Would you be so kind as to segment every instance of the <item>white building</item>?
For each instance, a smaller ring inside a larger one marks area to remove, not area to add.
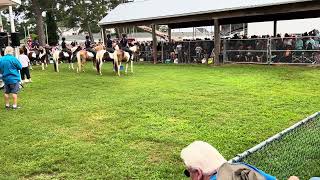
[[[68,36],[79,35],[81,30],[81,28],[79,27],[70,28],[62,27],[58,27],[58,30],[60,34],[60,36],[65,37],[63,36]]]

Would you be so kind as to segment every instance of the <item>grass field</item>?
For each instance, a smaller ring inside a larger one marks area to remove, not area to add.
[[[207,141],[218,149],[229,159],[260,142],[319,110],[320,69],[303,67],[240,66],[228,66],[216,67],[181,65],[135,65],[135,75],[124,76],[120,78],[113,75],[110,64],[104,66],[104,76],[97,76],[89,65],[86,73],[79,74],[69,71],[64,65],[59,74],[53,72],[53,67],[44,72],[38,69],[32,71],[33,83],[26,86],[20,94],[22,109],[17,111],[0,110],[0,179],[47,179],[51,178],[66,179],[184,179],[183,172],[184,166],[180,159],[180,150],[195,140]],[[1,97],[0,105],[4,103]]]

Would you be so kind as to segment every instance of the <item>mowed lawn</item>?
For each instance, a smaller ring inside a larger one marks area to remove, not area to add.
[[[32,71],[33,83],[26,86],[20,94],[22,109],[17,111],[0,109],[0,179],[141,179],[185,179],[183,175],[184,166],[180,158],[181,149],[196,140],[206,141],[215,146],[225,157],[229,159],[268,138],[320,109],[320,69],[307,67],[244,66],[239,65],[215,67],[192,65],[135,65],[135,74],[118,78],[112,73],[111,64],[104,65],[104,76],[97,76],[92,69],[91,64],[87,64],[87,72],[79,74],[68,70],[64,64],[60,73],[53,73],[53,67],[43,72],[38,68]],[[2,97],[0,103],[4,104]]]

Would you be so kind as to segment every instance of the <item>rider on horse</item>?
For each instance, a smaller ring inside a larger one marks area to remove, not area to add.
[[[111,53],[115,52],[114,51],[113,46],[113,41],[111,39],[111,35],[109,34],[107,35],[106,44],[106,51],[107,51]]]
[[[85,47],[87,51],[92,53],[94,56],[95,57],[96,57],[96,53],[92,48],[91,46],[92,42],[90,40],[89,36],[86,36]]]
[[[81,49],[81,47],[77,45],[77,43],[78,42],[74,41],[71,43],[72,49],[71,47],[72,55],[72,62],[75,62],[76,60],[76,55]]]
[[[122,38],[120,42],[120,48],[124,51],[128,52],[130,54],[130,58],[132,56],[132,52],[129,48],[128,40],[127,39],[127,35],[126,34],[122,34]]]
[[[70,51],[67,47],[67,45],[65,41],[66,40],[63,36],[61,46],[63,52],[67,52],[69,55]]]

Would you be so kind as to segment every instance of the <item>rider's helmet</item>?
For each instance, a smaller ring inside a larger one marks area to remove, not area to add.
[[[90,37],[88,36],[84,37],[88,40]]]
[[[111,35],[109,34],[107,34],[107,38],[110,39],[111,37]]]
[[[65,41],[67,39],[64,37],[63,36],[62,41]]]
[[[127,35],[126,34],[122,34],[122,36],[123,38],[127,38]]]

